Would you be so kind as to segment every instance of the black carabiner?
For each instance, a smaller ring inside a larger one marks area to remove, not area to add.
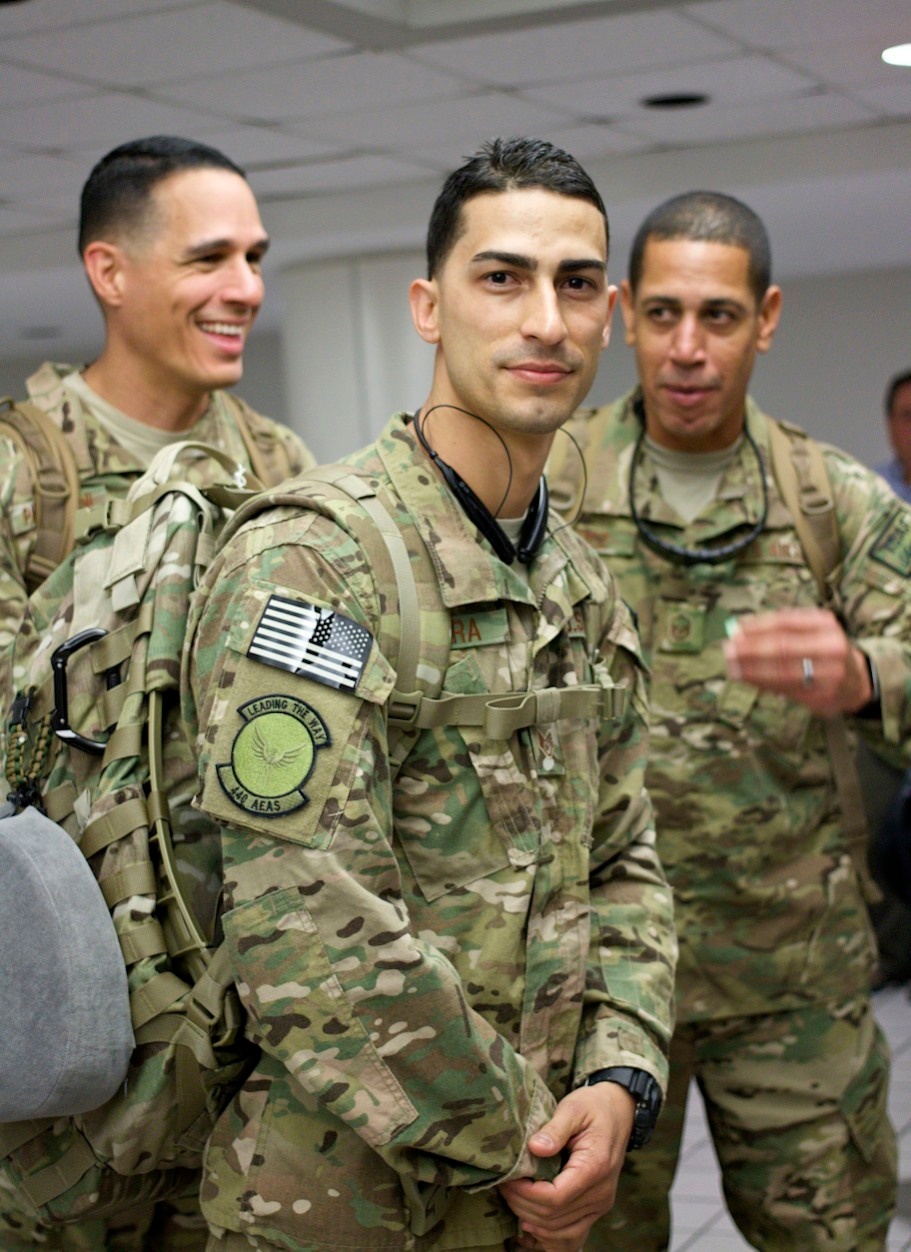
[[[94,755],[102,755],[107,745],[105,741],[92,740],[72,729],[69,723],[67,680],[67,666],[69,658],[77,651],[105,636],[108,632],[104,628],[96,627],[83,630],[61,644],[51,655],[55,707],[52,714],[51,726],[55,734],[67,744]]]

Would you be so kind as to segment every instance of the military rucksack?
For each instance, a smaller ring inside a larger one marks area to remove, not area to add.
[[[180,659],[192,591],[210,560],[219,531],[235,507],[251,493],[237,486],[248,474],[223,453],[203,445],[179,442],[163,450],[123,498],[76,518],[77,540],[71,553],[32,596],[11,654],[18,689],[9,720],[7,771],[16,810],[38,806],[71,837],[92,869],[116,932],[126,967],[134,1046],[121,1087],[99,1108],[50,1106],[54,1114],[0,1125],[0,1168],[9,1187],[46,1223],[79,1221],[183,1190],[194,1177],[212,1121],[254,1059],[242,1038],[243,1018],[210,915],[203,922],[186,885],[175,828],[186,842],[197,834],[187,822],[195,772],[190,758],[172,786]],[[17,977],[5,962],[4,978]]]

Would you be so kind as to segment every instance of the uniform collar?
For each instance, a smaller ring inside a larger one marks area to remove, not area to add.
[[[442,598],[447,607],[507,600],[542,605],[547,598],[576,603],[590,594],[602,599],[606,591],[604,580],[587,547],[576,536],[558,515],[551,513],[548,533],[530,566],[528,583],[500,560],[472,526],[416,439],[408,413],[398,413],[390,420],[375,446],[397,494],[404,502],[437,570]]]

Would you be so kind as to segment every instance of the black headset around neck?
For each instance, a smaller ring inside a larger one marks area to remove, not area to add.
[[[541,545],[545,536],[549,505],[549,495],[546,479],[542,476],[524,521],[517,545],[513,543],[498,521],[469,485],[429,444],[422,428],[419,410],[412,418],[418,440],[436,466],[467,517],[490,543],[498,557],[506,564],[511,564],[516,560],[527,565]]]

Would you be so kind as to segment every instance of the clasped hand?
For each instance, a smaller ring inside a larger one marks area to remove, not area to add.
[[[565,1151],[568,1157],[561,1171],[552,1181],[516,1179],[501,1185],[499,1191],[520,1222],[519,1246],[539,1252],[579,1252],[593,1223],[613,1206],[618,1178],[632,1128],[635,1102],[630,1093],[616,1083],[606,1082],[577,1089],[560,1101],[551,1120],[529,1139],[529,1147],[534,1156],[549,1157]]]

